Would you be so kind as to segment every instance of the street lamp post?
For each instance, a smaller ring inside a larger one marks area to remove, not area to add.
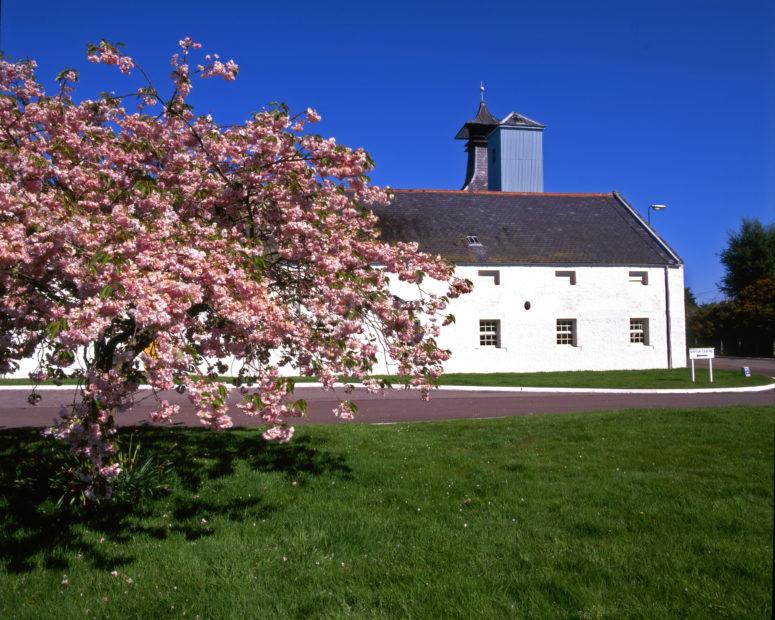
[[[649,206],[648,211],[648,222],[649,226],[651,225],[650,221],[651,211],[661,211],[667,208],[667,205],[663,204],[653,204]]]

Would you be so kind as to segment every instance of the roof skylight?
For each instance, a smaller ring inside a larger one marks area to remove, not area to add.
[[[468,245],[471,246],[482,246],[481,242],[479,240],[477,235],[468,235],[467,237]]]

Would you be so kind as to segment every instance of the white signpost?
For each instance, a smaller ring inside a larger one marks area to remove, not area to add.
[[[692,382],[695,382],[695,359],[708,359],[709,363],[709,374],[710,382],[713,383],[713,376],[712,361],[715,357],[715,348],[689,348],[689,355],[691,362],[691,366]]]

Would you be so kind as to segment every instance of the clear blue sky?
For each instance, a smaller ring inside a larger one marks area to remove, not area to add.
[[[237,2],[163,1],[107,2],[2,0],[2,48],[10,58],[31,57],[39,61],[39,76],[49,88],[57,71],[67,65],[82,70],[81,96],[93,96],[100,90],[127,89],[112,70],[85,62],[85,43],[103,38],[127,43],[127,50],[161,85],[169,72],[168,60],[181,37],[189,35],[242,66],[238,82],[197,82],[193,103],[223,122],[237,122],[272,100],[283,100],[296,110],[313,106],[324,116],[319,130],[346,145],[366,147],[377,162],[374,181],[399,188],[460,188],[465,173],[463,143],[452,139],[459,127],[476,112],[479,81],[484,79],[488,106],[498,117],[514,110],[545,123],[545,190],[567,192],[620,191],[643,214],[650,203],[667,203],[670,209],[653,215],[655,226],[685,259],[687,283],[703,301],[721,297],[715,286],[723,273],[717,255],[743,216],[775,220],[775,3],[771,0],[707,0],[487,2]]]

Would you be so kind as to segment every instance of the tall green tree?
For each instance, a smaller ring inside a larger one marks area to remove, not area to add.
[[[693,328],[696,326],[692,319],[697,314],[699,307],[696,297],[689,287],[684,287],[684,299],[685,313],[686,331],[687,343],[690,345],[696,345],[697,334],[694,333]]]
[[[748,219],[744,218],[739,231],[730,233],[727,247],[720,254],[721,261],[725,268],[725,274],[719,285],[719,289],[731,299],[737,299],[743,290],[754,284],[763,277],[775,274],[775,222],[765,225],[757,219]]]
[[[686,312],[687,316],[696,312],[698,308],[698,305],[696,297],[689,287],[684,287],[684,297]]]
[[[748,353],[758,355],[775,355],[775,274],[761,277],[753,284],[745,288],[734,302],[733,317],[739,342]]]

